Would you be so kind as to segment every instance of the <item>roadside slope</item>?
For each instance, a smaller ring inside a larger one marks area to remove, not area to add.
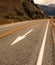
[[[11,0],[13,1],[9,0],[0,0],[0,21],[1,19],[0,24],[5,23],[11,23],[11,19],[13,19],[13,21],[20,21],[27,20],[36,19],[45,18],[46,16],[43,10],[42,10],[36,5],[35,5],[33,1],[27,0]],[[9,22],[8,20],[4,22],[5,19],[9,19]],[[4,19],[4,20],[3,21],[3,19]]]

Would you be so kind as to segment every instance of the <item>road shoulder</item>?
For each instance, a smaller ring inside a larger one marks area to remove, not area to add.
[[[54,64],[52,65],[55,65],[55,26],[52,26],[52,35],[54,43],[53,50],[53,60]]]
[[[54,44],[55,47],[55,27],[52,27],[52,33]]]

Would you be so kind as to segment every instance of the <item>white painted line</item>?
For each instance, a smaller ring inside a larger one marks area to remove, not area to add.
[[[46,29],[43,40],[40,51],[39,56],[37,62],[37,64],[35,65],[42,65],[42,63],[44,51],[46,40],[47,34],[49,23],[51,21],[48,21]]]
[[[11,46],[24,39],[25,37],[26,39],[26,37],[29,33],[33,31],[33,29],[31,29],[31,30],[27,32],[27,33],[22,36],[17,37],[15,41],[11,44]]]

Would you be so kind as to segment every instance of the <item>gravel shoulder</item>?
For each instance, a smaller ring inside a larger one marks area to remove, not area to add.
[[[54,48],[53,53],[53,54],[54,60],[53,58],[54,64],[52,65],[55,65],[55,23],[53,23],[52,26],[52,35],[54,43],[53,50]]]

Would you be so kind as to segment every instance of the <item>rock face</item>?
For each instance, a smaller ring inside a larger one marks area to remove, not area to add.
[[[44,14],[43,10],[41,10],[38,6],[34,4],[33,0],[0,0],[0,16],[4,18],[13,19],[18,19],[18,21],[25,20],[33,19],[44,18],[46,17],[45,12]]]

